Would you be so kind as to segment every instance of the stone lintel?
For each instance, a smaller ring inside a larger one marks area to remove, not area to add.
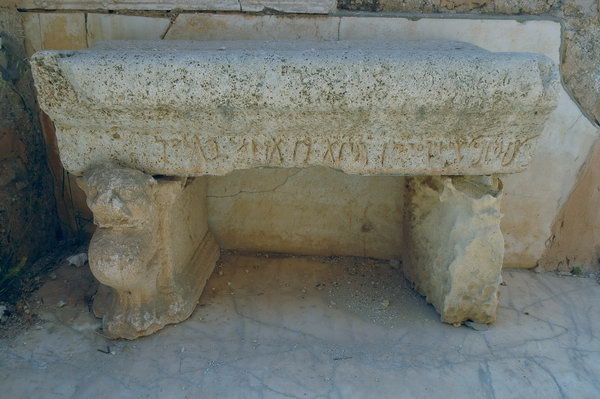
[[[283,41],[232,41],[210,42],[172,41],[109,42],[91,50],[38,52],[31,61],[41,106],[55,122],[62,162],[67,170],[79,175],[92,165],[112,160],[147,173],[184,176],[219,175],[238,169],[261,167],[291,167],[328,166],[355,174],[446,175],[513,173],[526,168],[548,115],[556,105],[558,75],[551,59],[531,53],[493,53],[466,43],[446,41],[348,41],[326,42]]]
[[[336,0],[167,0],[163,1],[141,0],[113,0],[109,2],[105,0],[25,0],[19,3],[19,8],[34,10],[142,10],[165,11],[175,10],[190,11],[229,11],[258,12],[272,10],[287,13],[328,14],[336,8]]]

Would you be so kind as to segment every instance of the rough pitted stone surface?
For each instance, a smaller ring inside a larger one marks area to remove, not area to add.
[[[472,12],[496,14],[538,14],[547,13],[552,10],[555,0],[436,0],[423,1],[415,0],[378,0],[378,4],[377,9],[383,11],[392,11],[413,12],[417,10],[430,13],[435,12]],[[352,7],[353,0],[349,1],[349,7]]]
[[[446,12],[453,13],[460,13],[467,12],[487,14],[542,14],[554,11],[561,2],[554,0],[428,0],[424,1],[420,0],[337,0],[338,8],[342,9],[351,10],[397,12],[430,13]]]
[[[500,228],[501,213],[500,208],[502,185],[499,179],[492,177],[415,177],[410,179],[407,195],[406,233],[405,244],[408,257],[404,265],[404,273],[413,283],[416,289],[427,298],[441,315],[442,321],[454,324],[469,320],[479,323],[491,323],[495,320],[504,249],[504,242]]]
[[[326,166],[357,174],[482,174],[519,172],[527,166],[536,140],[550,111],[556,106],[558,75],[551,61],[544,56],[525,53],[493,53],[465,43],[440,41],[410,42],[372,41],[310,42],[270,41],[224,42],[137,42],[113,43],[87,51],[46,51],[37,53],[31,61],[42,107],[55,122],[62,161],[66,169],[78,175],[94,164],[112,160],[147,173],[184,176],[225,174],[233,170],[260,167],[293,167]]]
[[[167,324],[179,322],[188,318],[193,310],[219,255],[219,249],[208,229],[206,217],[206,183],[205,179],[168,178],[156,179],[139,171],[104,163],[89,170],[79,182],[86,193],[88,205],[94,213],[94,222],[98,227],[91,240],[89,250],[90,267],[94,275],[103,285],[94,299],[94,312],[103,318],[103,333],[106,337],[131,339],[153,333]]]
[[[561,70],[566,88],[588,118],[596,125],[600,124],[600,48],[597,44],[600,39],[600,3],[596,0],[429,0],[425,1],[415,0],[338,0],[338,8],[346,10],[416,13],[432,13],[449,14],[458,13],[525,16],[532,15],[550,16],[560,19],[563,27],[563,51],[561,55]]]
[[[580,19],[568,25],[564,31],[564,53],[562,61],[562,72],[565,85],[581,106],[586,115],[599,126],[600,122],[600,45],[600,23],[589,19]]]

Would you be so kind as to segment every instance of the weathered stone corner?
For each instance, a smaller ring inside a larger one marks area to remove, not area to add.
[[[123,338],[132,339],[153,333],[168,324],[183,321],[191,315],[219,256],[219,248],[208,229],[206,202],[206,178],[155,178],[140,171],[109,164],[102,164],[87,171],[79,181],[87,196],[88,205],[94,214],[94,220],[98,228],[90,241],[89,256],[91,269],[95,277],[104,285],[94,300],[94,312],[103,319],[104,334],[111,338]]]
[[[412,281],[416,290],[425,296],[441,315],[442,322],[457,324],[470,320],[481,323],[491,323],[495,321],[498,302],[498,287],[501,280],[501,272],[504,250],[504,242],[500,227],[501,214],[500,209],[502,184],[499,178],[482,176],[462,177],[416,177],[410,178],[407,194],[406,235],[405,244],[408,257],[404,272],[408,279]]]

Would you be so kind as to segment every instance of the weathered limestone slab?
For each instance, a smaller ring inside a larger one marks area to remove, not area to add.
[[[77,10],[171,10],[175,9],[182,10],[199,10],[222,11],[240,11],[240,5],[238,0],[172,0],[168,1],[160,0],[113,0],[109,1],[105,0],[23,0],[20,5],[20,8],[28,9]]]
[[[90,243],[89,252],[90,267],[94,275],[104,286],[93,302],[95,314],[103,318],[103,333],[108,337],[133,339],[139,336],[151,334],[167,324],[179,322],[190,316],[219,255],[219,249],[208,229],[206,217],[206,178],[154,178],[139,171],[108,164],[103,164],[88,170],[79,183],[86,193],[88,205],[94,214],[94,221],[98,227]]]
[[[374,41],[308,42],[279,41],[211,42],[116,42],[88,51],[40,52],[31,59],[42,106],[56,124],[61,157],[66,169],[79,175],[91,165],[113,160],[146,173],[183,176],[222,175],[236,169],[260,167],[292,167],[329,166],[349,173],[422,175],[514,173],[526,168],[547,114],[554,108],[558,79],[556,69],[548,58],[534,54],[489,52],[465,43],[438,41],[412,42]]]
[[[471,320],[480,323],[490,323],[495,321],[504,248],[504,242],[500,228],[501,213],[500,208],[502,184],[498,178],[481,176],[477,177],[414,177],[409,179],[405,224],[405,253],[409,256],[404,263],[404,273],[414,284],[417,291],[426,296],[428,302],[432,303],[441,316],[442,321],[458,325],[464,321]]]
[[[326,14],[336,9],[336,0],[165,0],[161,1],[143,0],[53,0],[22,0],[19,8],[32,9],[73,10],[179,10],[202,11],[233,11],[256,12],[271,10],[288,13]]]

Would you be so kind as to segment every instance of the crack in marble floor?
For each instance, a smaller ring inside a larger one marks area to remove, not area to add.
[[[600,286],[594,280],[505,269],[497,324],[482,332],[442,324],[432,307],[407,287],[398,271],[386,262],[358,258],[270,257],[224,254],[220,270],[211,277],[197,309],[187,322],[168,327],[154,335],[134,341],[109,341],[95,330],[101,324],[89,312],[84,299],[91,291],[89,270],[64,266],[57,270],[58,279],[46,281],[30,302],[43,301],[34,309],[45,322],[0,341],[0,385],[5,397],[34,398],[138,398],[412,398],[480,397],[485,398],[600,398],[600,340],[595,332],[600,330]],[[58,308],[55,304],[68,296],[68,305]],[[381,307],[382,298],[389,302],[389,306]]]

